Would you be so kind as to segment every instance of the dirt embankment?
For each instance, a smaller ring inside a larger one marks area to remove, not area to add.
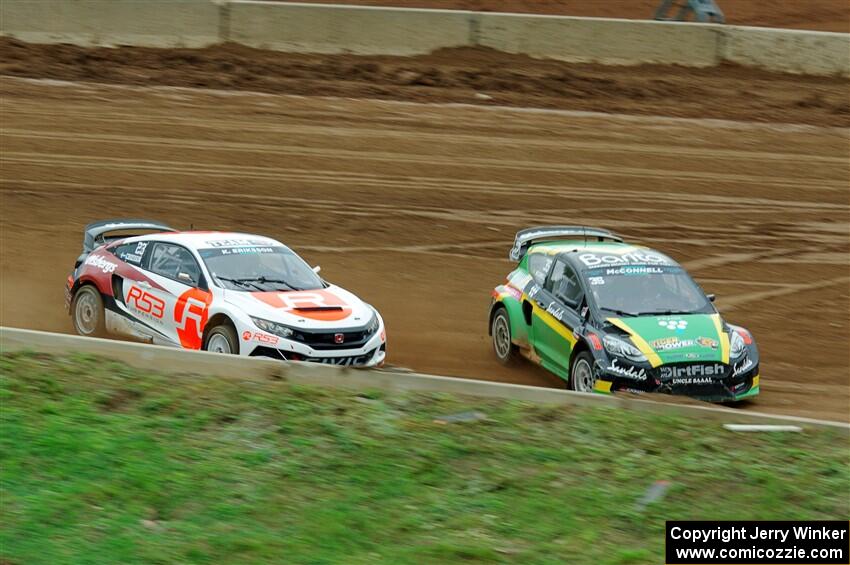
[[[0,37],[0,75],[141,85],[162,85],[230,89],[288,94],[407,100],[421,102],[448,102],[690,117],[850,126],[850,104],[847,79],[798,76],[766,72],[730,65],[706,69],[651,65],[618,67],[541,60],[479,48],[444,49],[429,55],[416,57],[300,55],[253,49],[233,44],[202,49],[84,48],[67,45],[34,45]]]
[[[484,11],[512,12],[555,15],[636,19],[651,19],[661,0],[346,0],[345,3],[372,6],[387,6]],[[850,32],[850,3],[845,0],[768,1],[762,0],[716,0],[725,16],[727,25],[759,26],[839,32]],[[300,2],[321,3],[341,3],[337,0],[296,0]]]

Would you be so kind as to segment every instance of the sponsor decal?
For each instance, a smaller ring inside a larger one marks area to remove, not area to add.
[[[142,259],[142,255],[128,253],[124,253],[119,257],[124,261],[136,263],[140,263]]]
[[[717,362],[712,364],[699,364],[676,366],[669,365],[660,367],[660,376],[664,379],[674,379],[674,384],[688,384],[690,383],[677,382],[677,379],[688,378],[708,378],[707,382],[712,382],[711,377],[720,377],[724,375],[726,371],[726,366]],[[700,384],[695,382],[689,384]]]
[[[685,320],[677,319],[658,319],[658,325],[672,331],[684,331],[689,323]]]
[[[648,378],[644,368],[637,369],[632,366],[620,366],[616,358],[612,359],[611,363],[606,369],[607,371],[622,377],[629,378],[635,380],[644,381]]]
[[[282,309],[288,313],[301,317],[324,321],[336,321],[344,319],[351,315],[353,309],[340,298],[327,290],[316,290],[312,291],[270,292],[257,292],[251,293],[254,297],[272,307]]]
[[[504,287],[507,293],[511,295],[514,299],[519,300],[521,299],[522,293],[521,291],[516,288],[510,285],[509,285],[504,286]]]
[[[754,364],[752,360],[748,355],[740,363],[733,366],[733,371],[732,375],[737,376],[744,373],[752,368]]]
[[[681,340],[677,337],[668,337],[655,340],[649,343],[653,349],[665,351],[694,346],[696,341],[690,339],[686,340]]]
[[[251,238],[234,238],[232,239],[220,239],[207,241],[206,243],[212,247],[218,248],[225,247],[253,247],[257,246],[264,247],[268,247],[273,246],[273,242],[267,239]]]
[[[604,277],[598,276],[593,276],[588,278],[588,281],[591,286],[601,285],[605,285],[605,281]]]
[[[255,254],[274,253],[274,248],[270,247],[237,247],[233,248],[227,248],[221,249],[221,255],[227,255],[234,254],[232,255],[247,254]]]
[[[548,313],[558,320],[562,322],[565,314],[565,309],[552,303],[547,306],[546,311]]]
[[[115,263],[107,260],[103,257],[99,255],[90,255],[85,261],[85,265],[91,266],[100,269],[104,273],[111,273],[115,271],[118,265]]]
[[[165,308],[165,302],[158,297],[136,286],[131,286],[125,299],[125,303],[140,313],[145,314],[160,321],[163,317]]]
[[[175,305],[174,314],[174,321],[176,325],[178,337],[182,346],[191,349],[200,349],[202,342],[202,333],[208,318],[209,306],[212,301],[212,293],[196,288],[191,288],[179,296]]]
[[[696,339],[697,343],[703,347],[709,348],[715,350],[720,346],[718,341],[711,338],[704,337],[700,337]]]
[[[515,287],[520,289],[524,289],[528,283],[532,281],[533,279],[531,275],[520,271],[515,271],[508,279],[511,285]]]
[[[586,253],[580,254],[579,258],[587,267],[606,266],[618,266],[640,264],[671,264],[670,260],[665,256],[655,252],[640,250],[620,255],[606,254]]]
[[[609,268],[605,270],[605,275],[611,276],[616,275],[635,275],[658,274],[662,274],[666,272],[665,269],[657,267],[637,266],[627,266],[629,267]]]
[[[246,329],[242,334],[242,339],[245,341],[255,341],[261,343],[272,345],[277,345],[280,340],[279,336],[276,336],[261,332],[253,332]]]
[[[717,341],[709,338],[701,337],[694,339],[689,339],[683,340],[675,336],[671,337],[661,338],[650,342],[651,347],[657,350],[667,351],[690,347],[698,345],[702,347],[709,348],[716,350],[719,345]]]
[[[684,378],[672,378],[672,384],[688,385],[699,384],[710,384],[714,381],[709,377],[688,377]]]
[[[361,356],[359,357],[346,357],[324,358],[309,358],[305,360],[309,362],[343,366],[348,366],[365,363],[365,356]]]

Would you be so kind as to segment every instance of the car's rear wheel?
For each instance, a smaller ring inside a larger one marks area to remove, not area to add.
[[[593,369],[593,359],[591,354],[586,351],[582,351],[574,358],[570,373],[569,383],[572,390],[580,392],[593,392],[596,379]]]
[[[495,313],[491,325],[491,332],[493,343],[494,351],[499,362],[504,365],[512,365],[516,363],[520,357],[517,346],[512,343],[510,326],[510,322],[507,311],[504,307],[499,307]]]
[[[75,330],[79,335],[93,337],[105,336],[105,316],[102,298],[99,291],[94,286],[86,285],[78,289],[74,296],[72,307],[72,318]]]
[[[235,329],[229,325],[219,325],[212,329],[207,334],[203,350],[226,354],[239,354],[239,344]]]

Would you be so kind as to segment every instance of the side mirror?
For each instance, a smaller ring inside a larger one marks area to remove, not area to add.
[[[312,268],[312,271],[317,274],[321,271],[321,266],[317,265]]]
[[[707,297],[710,302],[715,302],[716,296],[716,295],[712,293],[713,294],[707,294]]]
[[[179,281],[183,282],[187,284],[194,284],[195,282],[192,277],[188,274],[184,272],[180,272],[177,277]]]

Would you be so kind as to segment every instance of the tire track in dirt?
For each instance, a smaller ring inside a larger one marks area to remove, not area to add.
[[[775,178],[741,174],[658,170],[636,167],[606,166],[587,164],[559,164],[543,161],[479,158],[453,158],[434,155],[426,158],[412,154],[377,151],[355,151],[340,149],[328,150],[289,146],[279,146],[274,150],[248,150],[255,153],[272,153],[279,156],[323,158],[327,159],[419,164],[430,166],[444,166],[470,168],[529,170],[563,174],[572,173],[585,176],[620,177],[646,179],[663,179],[693,183],[714,184],[718,182],[731,182],[781,188],[803,188],[815,191],[845,191],[846,185],[839,181]],[[162,143],[152,140],[126,141],[104,140],[103,143],[122,143],[132,145],[145,145],[153,147],[163,147]],[[11,162],[33,157],[38,154],[25,152],[6,152],[3,160]],[[101,157],[104,162],[151,164],[160,161]],[[82,163],[82,156],[70,154],[51,154],[56,161],[79,159]],[[233,165],[207,166],[208,169],[230,167],[250,171],[250,168]],[[162,161],[173,165],[192,166],[195,162]],[[213,145],[202,148],[208,151],[218,149]]]
[[[623,153],[627,154],[684,156],[699,159],[746,161],[753,160],[801,163],[822,163],[843,166],[847,164],[846,158],[807,154],[740,150],[732,150],[684,147],[680,145],[642,144],[638,146],[623,143],[607,142],[532,139],[522,136],[493,138],[480,135],[433,133],[419,133],[413,134],[403,131],[357,127],[355,131],[358,137],[383,139],[392,138],[460,145],[466,144],[500,146],[512,139],[528,147],[545,147],[577,151]],[[217,131],[252,132],[325,136],[334,136],[351,133],[351,128],[340,128],[323,126],[291,125],[285,128],[270,126],[261,128],[237,121],[209,123],[183,118],[140,118],[132,114],[117,116],[113,114],[108,117],[92,113],[61,113],[50,117],[61,119],[84,119],[88,122],[108,122],[124,126],[131,123],[153,126],[162,126],[169,123],[196,128],[210,128]],[[274,152],[281,146],[277,144],[239,143],[214,142],[184,137],[160,138],[119,135],[87,134],[76,132],[65,132],[4,128],[1,135],[39,139],[139,142],[145,141],[199,148],[213,148],[259,152]]]
[[[542,196],[580,195],[592,190],[601,197],[608,196],[614,199],[624,197],[646,201],[682,202],[686,200],[681,193],[668,193],[660,192],[649,194],[644,191],[607,190],[602,187],[574,187],[530,184],[508,185],[499,182],[476,181],[470,182],[449,178],[404,176],[409,180],[343,171],[337,172],[318,172],[308,169],[293,169],[282,167],[257,167],[233,165],[220,165],[190,161],[172,161],[48,153],[18,152],[4,152],[0,157],[4,163],[91,168],[110,168],[124,171],[199,175],[263,179],[268,180],[286,180],[290,171],[303,174],[305,180],[332,182],[337,178],[342,182],[367,182],[378,186],[403,185],[444,190],[486,193],[500,192],[512,194],[519,190]],[[850,206],[826,202],[773,200],[765,198],[725,197],[707,193],[699,195],[700,201],[686,199],[692,207],[711,203],[743,208],[749,205],[761,208],[768,206],[784,207],[792,205],[802,208],[816,208],[828,210],[850,210]],[[821,184],[813,183],[811,187],[819,188]],[[795,187],[801,188],[805,186],[794,182]]]

